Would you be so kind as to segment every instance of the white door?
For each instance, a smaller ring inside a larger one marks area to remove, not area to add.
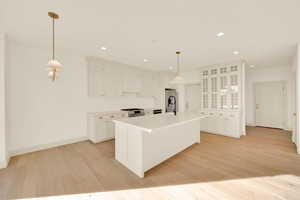
[[[201,104],[201,89],[200,84],[196,84],[192,85],[186,85],[186,90],[185,88],[186,97],[185,95],[186,102],[185,106],[187,111],[198,110],[200,110]]]
[[[286,108],[284,105],[285,83],[281,81],[277,81],[279,82],[271,82],[257,83],[255,86],[256,111],[256,126],[259,126],[275,128],[283,128],[284,112]]]

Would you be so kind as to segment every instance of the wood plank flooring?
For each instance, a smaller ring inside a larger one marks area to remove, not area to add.
[[[131,199],[244,199],[300,199],[300,155],[296,154],[295,146],[290,141],[290,132],[274,129],[247,127],[247,136],[237,139],[205,133],[201,133],[201,144],[196,144],[147,172],[144,179],[139,178],[114,160],[114,140],[94,145],[87,141],[18,156],[12,158],[8,168],[0,170],[0,200],[52,196],[54,199]],[[58,196],[74,194],[77,196]]]

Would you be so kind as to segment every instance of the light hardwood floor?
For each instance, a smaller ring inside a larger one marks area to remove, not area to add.
[[[144,179],[139,178],[114,160],[114,140],[94,145],[87,141],[23,155],[12,158],[8,168],[0,170],[0,199],[7,199],[54,196],[69,194],[82,194],[78,196],[65,196],[60,198],[79,199],[90,199],[91,197],[107,199],[216,199],[282,199],[300,199],[300,155],[296,154],[295,146],[291,142],[289,132],[274,129],[247,127],[247,135],[239,139],[230,138],[206,133],[201,133],[201,144],[196,144],[147,172]]]

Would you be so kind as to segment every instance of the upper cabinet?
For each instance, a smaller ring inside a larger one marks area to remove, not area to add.
[[[113,96],[132,95],[136,95],[142,97],[153,97],[160,95],[158,87],[163,87],[160,83],[160,77],[158,72],[148,71],[133,67],[127,66],[127,65],[111,61],[108,61],[92,57],[87,57],[88,77],[88,95],[91,97]]]
[[[105,68],[103,67],[90,64],[88,64],[88,95],[91,97],[97,97],[104,96],[105,94],[105,84],[106,86],[105,79]]]
[[[103,76],[105,76],[104,80],[105,84],[105,89],[104,87],[105,92],[105,96],[111,96],[109,97],[117,96],[121,96],[122,94],[122,79],[123,69],[121,68],[115,67],[110,63],[108,62],[105,66],[105,72]]]
[[[155,96],[155,93],[158,86],[158,80],[155,75],[155,72],[149,72],[145,73],[141,73],[140,75],[141,81],[141,88],[142,88],[139,93],[140,96],[145,97],[151,97]]]
[[[141,90],[141,76],[142,72],[136,69],[128,67],[124,72],[123,77],[123,92],[128,93],[139,93]]]
[[[239,110],[241,107],[241,81],[242,75],[241,64],[234,64],[232,65],[213,66],[204,69],[200,72],[201,78],[201,83],[202,109],[219,110]]]

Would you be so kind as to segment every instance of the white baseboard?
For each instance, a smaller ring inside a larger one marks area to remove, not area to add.
[[[254,123],[246,123],[246,126],[256,126],[256,124]]]
[[[24,148],[16,150],[9,152],[9,154],[12,158],[12,156],[21,155],[26,153],[30,153],[33,152],[47,149],[56,147],[65,145],[79,142],[83,141],[88,140],[88,137],[85,136],[83,137],[72,139],[70,139],[62,141],[52,143],[39,145],[31,147]]]
[[[0,169],[6,168],[7,167],[7,163],[5,161],[1,161],[0,164]]]
[[[5,161],[1,161],[0,164],[0,169],[6,168],[8,165],[10,158],[6,158],[8,159]]]

